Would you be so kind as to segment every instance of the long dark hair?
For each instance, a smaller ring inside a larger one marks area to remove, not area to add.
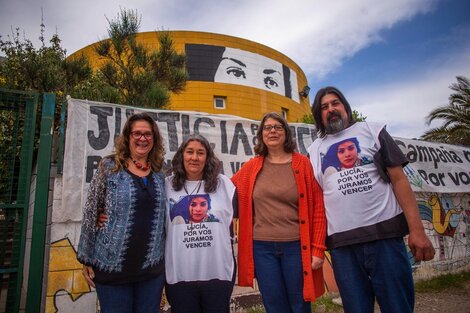
[[[359,158],[359,152],[360,154],[361,150],[358,139],[355,137],[351,137],[353,138],[348,138],[335,143],[329,147],[326,154],[323,159],[322,166],[322,173],[324,173],[328,167],[333,167],[338,171],[340,171],[342,167],[341,163],[339,160],[338,155],[338,151],[339,145],[349,141],[353,143],[355,145]]]
[[[202,144],[206,151],[206,160],[203,172],[203,179],[205,183],[205,192],[210,193],[216,190],[218,182],[218,178],[221,168],[220,160],[216,157],[214,152],[206,138],[198,134],[193,134],[188,137],[180,146],[176,152],[172,160],[172,171],[174,175],[172,182],[172,186],[174,190],[178,191],[182,189],[187,178],[185,169],[184,168],[184,151],[190,142],[196,141]]]
[[[323,138],[326,134],[326,126],[322,124],[321,109],[321,100],[325,95],[330,94],[335,94],[339,98],[345,109],[348,117],[349,123],[352,124],[355,122],[352,115],[352,111],[350,105],[342,93],[336,87],[330,86],[326,86],[328,87],[321,88],[316,94],[312,107],[312,114],[314,118],[318,132],[318,137]]]
[[[149,161],[151,165],[151,169],[155,172],[161,171],[164,161],[164,154],[165,154],[162,137],[156,122],[146,113],[138,113],[130,116],[127,120],[121,134],[117,139],[115,145],[115,154],[113,155],[115,163],[115,167],[113,169],[115,172],[120,170],[126,166],[127,160],[131,157],[129,144],[130,138],[130,134],[133,124],[138,121],[145,121],[149,123],[151,127],[153,135],[153,146],[148,156]]]
[[[284,151],[288,153],[295,151],[296,147],[296,143],[293,137],[292,132],[286,120],[279,114],[275,112],[269,112],[264,115],[261,121],[256,135],[257,139],[257,142],[254,148],[255,154],[262,156],[268,156],[268,149],[263,140],[263,128],[265,124],[267,119],[270,118],[275,120],[282,124],[285,130],[285,134]]]

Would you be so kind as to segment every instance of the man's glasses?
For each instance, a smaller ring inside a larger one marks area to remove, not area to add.
[[[269,132],[273,129],[277,132],[280,132],[284,130],[284,126],[279,124],[275,125],[264,125],[263,128],[264,131]]]
[[[152,140],[153,138],[153,133],[151,132],[147,132],[143,133],[139,131],[132,131],[130,133],[133,139],[138,140],[140,140],[142,137],[143,136],[148,140]]]

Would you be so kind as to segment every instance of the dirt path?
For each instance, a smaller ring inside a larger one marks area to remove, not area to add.
[[[466,282],[461,289],[451,288],[440,292],[426,293],[417,293],[416,298],[415,313],[443,312],[456,313],[470,313],[470,282]]]
[[[463,283],[463,288],[451,288],[438,292],[428,292],[424,293],[422,292],[416,293],[416,300],[414,313],[470,313],[470,281]],[[263,312],[261,302],[259,295],[252,295],[254,296],[244,298],[243,308],[256,307],[261,308],[258,310],[253,310],[250,312]],[[327,310],[323,307],[318,307],[314,313],[343,313],[345,312],[341,309],[333,311]],[[242,309],[240,308],[231,312],[237,312],[237,313],[250,311],[247,309]],[[375,313],[380,313],[379,305],[376,305]]]
[[[463,288],[451,288],[438,292],[428,292],[424,293],[422,292],[416,293],[415,301],[415,308],[414,313],[430,313],[434,312],[439,313],[470,313],[470,282],[463,283]],[[334,311],[326,311],[320,307],[315,313],[344,313],[344,310]],[[378,305],[376,303],[375,313],[379,313],[381,312]]]

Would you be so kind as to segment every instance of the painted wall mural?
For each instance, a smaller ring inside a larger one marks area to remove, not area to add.
[[[83,277],[81,271],[83,266],[76,260],[76,251],[67,237],[62,239],[51,244],[49,259],[49,266],[46,301],[46,313],[63,312],[96,312],[97,307],[95,294],[88,285]]]
[[[419,194],[418,192],[417,196],[422,198],[418,202],[421,218],[424,224],[427,225],[428,234],[433,241],[433,244],[436,249],[436,261],[454,260],[457,264],[470,262],[470,243],[468,238],[470,231],[468,224],[470,216],[470,193],[449,194],[445,193],[441,194]]]
[[[189,80],[200,81],[207,81],[243,85],[269,91],[285,96],[299,103],[297,75],[295,71],[275,60],[262,55],[239,49],[227,47],[199,44],[185,44],[185,50],[187,61],[187,65],[189,76]]]

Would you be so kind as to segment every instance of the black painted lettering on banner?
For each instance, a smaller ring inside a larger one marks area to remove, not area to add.
[[[182,127],[182,138],[183,142],[189,137],[190,133],[189,119],[189,115],[185,114],[183,114],[181,115]]]
[[[158,122],[167,123],[167,129],[169,146],[168,147],[169,151],[177,151],[179,145],[178,141],[177,132],[176,122],[180,120],[180,114],[176,112],[170,112],[172,113],[165,112],[163,113],[158,113]]]
[[[240,139],[244,147],[245,155],[253,155],[253,152],[248,140],[247,134],[245,132],[243,128],[243,124],[238,122],[235,126],[234,132],[234,136],[232,142],[230,150],[230,154],[233,155],[237,155],[238,147],[238,143]]]
[[[107,146],[110,139],[110,133],[109,126],[107,118],[113,115],[113,108],[109,107],[94,106],[90,106],[90,113],[96,115],[97,115],[98,131],[98,136],[95,136],[95,132],[89,129],[87,135],[90,146],[95,150],[102,150]]]
[[[226,154],[228,153],[227,134],[226,125],[226,121],[222,121],[220,122],[221,136],[221,152],[222,154]]]
[[[421,178],[429,185],[437,187],[444,187],[448,184],[458,186],[465,186],[470,185],[470,172],[463,172],[465,171],[457,172],[449,172],[445,173],[441,172],[432,172],[426,171],[422,169],[418,169],[417,171]]]
[[[394,140],[404,153],[410,162],[411,164],[416,162],[423,163],[428,162],[432,163],[435,169],[438,169],[440,163],[463,163],[463,161],[460,157],[456,152],[452,150],[448,150],[443,146],[436,147],[434,146],[407,144],[400,140]],[[462,151],[464,155],[465,157],[465,151]]]
[[[230,162],[231,169],[232,171],[232,175],[236,173],[243,165],[244,163],[245,165],[245,162],[241,162],[235,161],[237,162]]]
[[[309,135],[309,137],[311,133],[309,128],[305,127],[297,127],[297,131],[298,147],[300,153],[306,155],[307,153],[307,147],[305,147],[304,140],[304,135]]]
[[[256,136],[259,126],[258,124],[251,124],[250,126],[252,135],[254,136],[252,140],[252,143],[253,147],[256,146],[257,142],[257,136]]]
[[[470,150],[467,150],[463,151],[464,156],[467,161],[470,162]]]
[[[87,157],[86,174],[86,183],[90,183],[93,176],[98,167],[98,165],[101,159],[101,156],[96,156],[92,155],[94,156],[89,156]]]
[[[201,118],[197,118],[194,123],[194,132],[195,134],[199,134],[200,132],[199,127],[200,129],[200,124],[204,123],[209,125],[211,128],[215,127],[215,124],[213,120],[209,118],[205,117],[199,117]]]
[[[121,132],[121,109],[118,107],[116,107],[115,110],[115,124],[114,139],[114,143],[119,136],[120,136]]]
[[[126,120],[132,115],[135,113],[134,109],[126,109]],[[154,119],[155,121],[155,118]]]
[[[215,127],[215,124],[213,120],[209,118],[205,117],[200,117],[202,118],[197,118],[194,124],[194,133],[196,134],[200,134],[200,125],[203,123],[208,124],[211,128]],[[210,143],[210,145],[213,150],[215,149],[215,145],[214,143]]]

